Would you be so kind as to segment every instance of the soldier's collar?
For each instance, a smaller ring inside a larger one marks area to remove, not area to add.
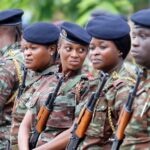
[[[18,42],[15,43],[10,45],[8,45],[6,46],[1,49],[0,48],[0,52],[2,55],[2,56],[6,55],[4,54],[11,49],[18,49],[20,47],[20,43]]]

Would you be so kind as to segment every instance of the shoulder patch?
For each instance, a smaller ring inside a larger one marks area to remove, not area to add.
[[[123,80],[117,79],[119,80],[115,80],[113,83],[113,86],[118,90],[119,89],[125,85],[125,82]]]

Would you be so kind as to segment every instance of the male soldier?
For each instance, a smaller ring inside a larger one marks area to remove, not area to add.
[[[150,62],[149,58],[150,48],[150,9],[145,9],[137,12],[132,15],[131,18],[134,24],[132,32],[132,41],[131,54],[135,59],[136,63],[142,68],[144,72],[144,76],[141,82],[140,86],[138,90],[136,99],[134,100],[133,109],[133,115],[130,122],[127,127],[126,129],[124,142],[121,148],[123,150],[142,150],[140,149],[146,150],[150,150],[150,127],[149,129],[150,123]]]
[[[8,52],[10,49],[17,49],[19,46],[20,45],[16,42],[20,42],[21,36],[21,22],[22,22],[21,18],[23,14],[23,11],[19,9],[8,9],[10,10],[1,11],[0,14],[0,36],[1,34],[0,43],[0,54],[1,58],[3,56],[7,56],[9,55]]]
[[[9,127],[11,123],[11,114],[14,98],[15,97],[17,92],[16,91],[20,82],[21,84],[21,73],[20,68],[21,70],[21,64],[23,64],[23,56],[20,51],[20,47],[19,42],[21,38],[21,18],[23,14],[23,11],[19,9],[12,9],[8,10],[2,11],[0,13],[0,36],[1,34],[0,43],[0,149],[6,149],[6,145],[8,145],[9,133]]]

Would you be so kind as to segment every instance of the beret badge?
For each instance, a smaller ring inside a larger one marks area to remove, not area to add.
[[[66,37],[67,37],[67,33],[63,28],[62,31],[61,31],[63,36]]]

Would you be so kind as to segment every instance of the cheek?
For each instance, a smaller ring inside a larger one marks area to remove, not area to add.
[[[79,55],[81,63],[83,63],[87,55],[87,53],[86,53]]]
[[[150,51],[150,43],[146,43],[144,44],[143,42],[143,47],[141,49],[141,53],[140,51],[141,55],[147,56],[148,55],[149,57]]]
[[[104,52],[102,55],[102,56],[104,63],[106,62],[108,64],[112,65],[117,63],[118,59],[119,59],[118,54],[116,51],[107,51],[109,52]]]
[[[93,53],[89,52],[88,55],[89,60],[91,60],[92,54]]]
[[[36,53],[34,56],[34,60],[35,66],[37,63],[38,66],[47,65],[45,64],[49,63],[50,57],[48,52],[43,52],[39,53]]]
[[[61,51],[60,54],[60,59],[62,64],[66,63],[68,59],[68,56],[65,52]]]

